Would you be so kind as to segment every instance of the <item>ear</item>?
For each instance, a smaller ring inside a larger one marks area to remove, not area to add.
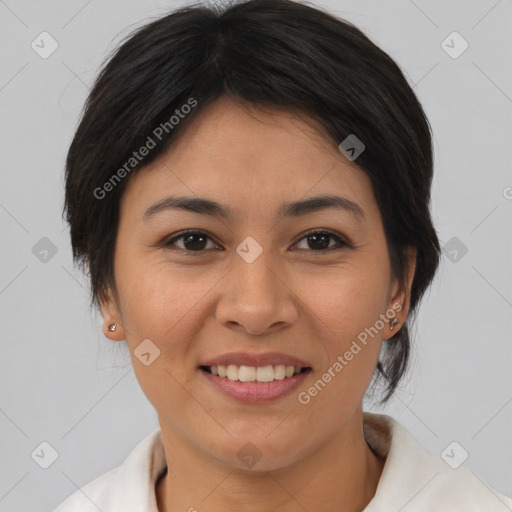
[[[126,336],[125,331],[122,325],[122,317],[118,303],[117,298],[114,298],[114,295],[110,289],[100,299],[100,308],[103,319],[103,334],[109,339],[113,341],[119,341],[124,340]],[[115,323],[116,328],[112,332],[108,327]]]
[[[410,293],[415,272],[416,266],[417,249],[411,246],[406,249],[407,270],[406,271],[406,283],[402,284],[402,285],[396,281],[394,282],[388,306],[388,310],[397,312],[394,318],[398,319],[398,323],[396,322],[391,331],[392,317],[387,327],[389,338],[396,334],[399,329],[406,322],[410,307]]]

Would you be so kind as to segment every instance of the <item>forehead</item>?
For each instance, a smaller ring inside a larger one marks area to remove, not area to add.
[[[130,211],[142,216],[146,208],[168,194],[185,196],[210,197],[230,206],[235,211],[250,211],[252,215],[269,214],[270,205],[275,204],[275,212],[285,202],[312,196],[331,194],[341,195],[363,206],[365,210],[371,209],[374,201],[370,180],[362,170],[343,156],[334,143],[304,120],[288,113],[246,108],[225,96],[202,110],[167,152],[132,177],[123,195],[122,206],[128,204]]]

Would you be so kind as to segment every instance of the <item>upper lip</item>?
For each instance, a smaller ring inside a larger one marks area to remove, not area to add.
[[[227,366],[231,364],[239,366],[252,366],[256,367],[261,366],[277,365],[294,366],[301,368],[311,367],[311,365],[295,356],[282,353],[274,352],[259,353],[259,354],[243,352],[234,352],[217,356],[202,363],[198,366],[219,366],[217,365]]]

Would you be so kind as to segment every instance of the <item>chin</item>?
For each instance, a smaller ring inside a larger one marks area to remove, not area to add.
[[[253,473],[284,469],[294,464],[309,452],[314,452],[314,446],[309,449],[301,444],[303,437],[296,439],[286,435],[287,442],[277,439],[272,440],[264,434],[258,437],[253,435],[235,436],[224,443],[216,444],[218,450],[211,451],[211,443],[208,444],[205,451],[222,464],[231,468],[249,471]]]

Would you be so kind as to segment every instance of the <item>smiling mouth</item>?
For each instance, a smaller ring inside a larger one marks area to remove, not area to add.
[[[311,371],[311,367],[302,367],[282,365],[271,365],[255,367],[256,366],[230,365],[218,365],[214,366],[200,366],[199,368],[203,371],[219,377],[228,379],[232,381],[249,382],[260,382],[264,383],[287,379],[306,372]]]

